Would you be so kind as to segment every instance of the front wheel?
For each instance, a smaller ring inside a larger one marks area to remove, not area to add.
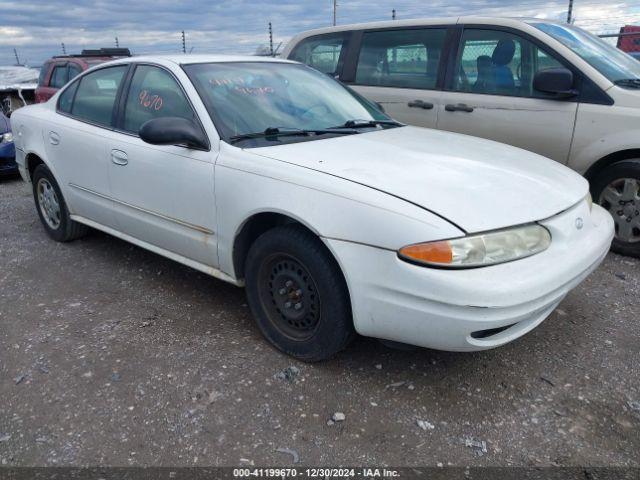
[[[612,251],[625,255],[640,257],[640,160],[634,159],[619,162],[612,165],[603,170],[594,180],[592,184],[592,195],[595,201],[609,211],[615,221],[615,236],[612,246]]]
[[[349,295],[346,283],[337,263],[320,239],[302,227],[295,225],[288,225],[269,230],[258,238],[251,247],[246,260],[245,277],[248,301],[255,320],[265,337],[278,349],[301,360],[310,362],[327,359],[346,347],[354,334]]]

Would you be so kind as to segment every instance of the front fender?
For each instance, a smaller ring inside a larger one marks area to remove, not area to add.
[[[391,195],[333,176],[249,153],[223,144],[215,173],[215,184],[218,225],[218,251],[221,270],[234,275],[233,248],[235,237],[248,219],[259,213],[279,213],[295,219],[325,240],[339,240],[363,244],[394,251],[408,244],[459,236],[465,234],[452,224],[430,212]]]

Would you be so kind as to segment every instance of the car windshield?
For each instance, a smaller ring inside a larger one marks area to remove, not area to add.
[[[230,143],[241,143],[243,147],[325,138],[337,135],[359,133],[363,129],[389,128],[397,125],[381,112],[370,102],[330,77],[304,65],[280,62],[257,62],[208,63],[184,65],[184,69],[195,86],[222,137]]]
[[[624,87],[633,88],[640,80],[640,62],[598,37],[574,26],[540,22],[530,22],[532,26],[544,32],[557,40],[569,48],[612,82]]]

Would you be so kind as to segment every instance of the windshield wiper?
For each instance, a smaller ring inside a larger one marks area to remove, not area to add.
[[[393,120],[368,120],[352,119],[354,120],[349,120],[342,125],[337,128],[366,128],[379,126],[398,127],[405,125],[401,123]]]
[[[623,87],[640,89],[640,79],[636,78],[630,78],[626,79],[622,79],[614,81],[614,84]]]
[[[359,133],[358,131],[347,127],[341,127],[322,129],[306,129],[290,128],[270,127],[261,132],[248,133],[237,135],[230,137],[230,142],[235,143],[244,140],[262,138],[276,138],[284,136],[314,136],[328,134],[337,134],[346,135]]]

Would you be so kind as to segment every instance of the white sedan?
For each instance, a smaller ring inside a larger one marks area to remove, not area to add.
[[[36,206],[46,232],[58,242],[77,238],[93,227],[247,289],[248,301],[258,326],[269,341],[284,352],[307,361],[326,359],[346,347],[354,333],[437,349],[471,351],[497,347],[518,338],[542,322],[570,290],[595,269],[607,253],[614,233],[612,217],[589,199],[587,181],[569,169],[532,153],[487,140],[398,124],[354,92],[329,77],[298,63],[252,57],[185,56],[128,58],[98,66],[77,77],[47,103],[21,108],[11,117],[21,175],[32,185]]]

